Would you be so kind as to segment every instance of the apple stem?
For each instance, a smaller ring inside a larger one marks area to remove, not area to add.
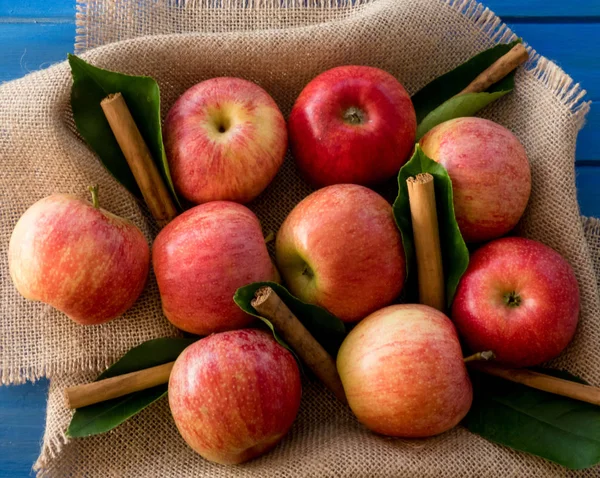
[[[275,239],[275,235],[273,231],[269,231],[265,237],[264,240],[265,244],[267,244],[271,242]]]
[[[466,363],[476,361],[489,361],[495,359],[495,355],[493,351],[489,350],[488,351],[484,351],[476,353],[472,355],[468,356],[463,359],[464,363]]]
[[[99,186],[97,185],[93,186],[89,186],[88,189],[90,191],[92,199],[92,204],[94,208],[98,209],[99,207],[99,198],[98,196]]]
[[[363,111],[356,107],[350,107],[344,112],[343,117],[344,121],[349,124],[356,125],[364,123],[365,115]]]

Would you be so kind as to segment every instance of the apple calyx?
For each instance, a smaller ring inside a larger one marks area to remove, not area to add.
[[[302,275],[303,275],[311,279],[314,277],[314,273],[312,269],[310,268],[308,264],[305,264],[302,271]]]
[[[515,308],[520,306],[522,302],[522,300],[520,296],[516,291],[513,291],[508,293],[504,294],[503,298],[504,302],[508,307]]]
[[[90,191],[92,200],[92,204],[94,208],[99,209],[99,201],[98,192],[99,188],[98,184],[93,186],[89,186],[88,189]]]
[[[349,107],[343,114],[343,118],[346,123],[353,125],[358,125],[362,124],[366,122],[366,113],[357,107]]]

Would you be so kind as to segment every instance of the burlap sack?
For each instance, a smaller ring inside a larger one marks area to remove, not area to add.
[[[26,208],[39,198],[56,191],[82,194],[90,183],[99,182],[102,206],[137,223],[150,240],[156,231],[144,208],[110,177],[75,133],[69,106],[70,72],[64,63],[0,87],[0,202],[1,380],[8,383],[43,376],[53,376],[48,407],[47,428],[37,470],[49,476],[393,476],[404,474],[430,476],[564,476],[565,470],[546,461],[494,445],[459,428],[434,439],[417,441],[391,440],[373,436],[358,425],[347,410],[333,402],[317,385],[306,383],[301,414],[290,435],[273,453],[246,465],[225,468],[209,464],[190,451],[176,433],[163,400],[108,435],[66,442],[63,434],[69,419],[61,394],[64,385],[86,381],[133,345],[150,338],[177,333],[161,315],[155,282],[151,279],[143,297],[125,317],[99,327],[79,327],[47,306],[26,301],[15,292],[7,272],[6,250],[13,225]],[[99,66],[129,73],[152,75],[161,86],[163,113],[186,88],[203,79],[221,75],[240,76],[256,82],[270,92],[287,116],[300,89],[319,72],[342,63],[368,64],[391,71],[411,92],[495,42],[513,40],[513,33],[490,12],[472,1],[434,0],[374,0],[333,6],[339,2],[247,1],[90,0],[78,6],[78,50],[82,50],[115,41],[122,41],[88,51],[83,57]],[[574,182],[574,141],[589,106],[583,99],[584,92],[554,64],[532,52],[532,60],[517,75],[517,89],[482,114],[512,129],[524,144],[531,162],[534,188],[520,232],[554,247],[572,263],[578,276],[582,302],[581,324],[570,348],[551,365],[566,368],[600,385],[600,310],[597,279],[579,215]],[[299,180],[289,156],[283,169],[268,190],[252,206],[268,229],[276,230],[284,216],[310,190]],[[600,242],[598,223],[585,224],[595,254]],[[194,31],[203,33],[156,36]],[[597,469],[586,472],[590,477],[599,474]]]

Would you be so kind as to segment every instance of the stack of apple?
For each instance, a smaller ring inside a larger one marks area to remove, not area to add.
[[[322,73],[304,88],[286,122],[272,98],[258,86],[242,79],[216,78],[191,87],[174,105],[165,120],[165,144],[173,180],[179,195],[196,205],[176,218],[157,235],[151,252],[165,316],[181,331],[208,336],[191,345],[178,358],[169,382],[169,400],[175,423],[187,443],[205,458],[220,463],[239,463],[259,455],[276,445],[291,427],[300,405],[300,375],[294,357],[268,334],[253,328],[253,319],[233,303],[235,290],[252,282],[282,280],[300,300],[322,306],[347,323],[357,324],[345,339],[337,356],[338,369],[351,409],[366,427],[388,436],[423,437],[441,433],[456,425],[469,412],[473,389],[464,362],[459,336],[473,353],[492,349],[499,362],[517,367],[536,365],[557,356],[570,341],[577,325],[579,303],[577,283],[570,265],[557,253],[539,242],[517,237],[501,238],[515,227],[527,205],[531,187],[530,167],[523,146],[509,130],[488,120],[473,118],[454,119],[436,127],[419,141],[424,152],[447,169],[453,184],[456,219],[465,240],[478,246],[459,285],[451,310],[452,320],[441,312],[420,304],[396,304],[407,274],[403,247],[389,202],[371,189],[395,176],[413,151],[416,131],[415,111],[407,92],[393,76],[374,67],[344,66]],[[133,304],[145,285],[150,260],[148,244],[134,225],[70,195],[53,195],[34,204],[17,223],[10,244],[10,270],[15,285],[25,297],[47,302],[81,324],[99,324],[120,315]],[[275,245],[276,267],[271,261],[257,217],[244,205],[258,196],[277,174],[287,149],[288,134],[296,164],[304,178],[319,189],[295,206],[278,231]]]

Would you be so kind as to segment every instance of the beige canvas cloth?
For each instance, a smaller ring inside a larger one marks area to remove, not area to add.
[[[78,327],[50,307],[20,298],[9,279],[6,254],[10,233],[18,218],[33,202],[55,191],[84,195],[88,184],[99,183],[103,207],[136,223],[151,241],[157,231],[144,208],[103,169],[96,158],[76,134],[69,105],[71,79],[67,64],[62,63],[0,87],[0,354],[0,377],[3,384],[52,377],[44,445],[36,467],[41,476],[164,477],[207,476],[565,476],[565,470],[557,465],[487,442],[459,427],[437,438],[417,441],[391,440],[372,435],[362,428],[345,408],[335,403],[318,385],[305,383],[302,411],[290,435],[271,454],[245,465],[226,468],[208,463],[190,451],[176,433],[164,399],[109,434],[67,442],[63,436],[70,416],[63,402],[62,389],[69,384],[87,381],[133,346],[147,339],[178,333],[164,320],[154,279],[131,311],[106,326]],[[515,37],[492,13],[474,2],[461,0],[374,0],[355,3],[330,1],[258,0],[88,0],[78,6],[78,49],[89,62],[112,70],[154,76],[160,85],[163,115],[181,92],[199,81],[216,76],[239,76],[257,82],[273,96],[286,116],[302,87],[319,72],[334,66],[353,63],[377,66],[394,74],[411,93],[484,48]],[[574,178],[575,140],[589,106],[581,89],[554,64],[532,52],[532,59],[517,75],[515,91],[484,111],[482,115],[509,127],[525,145],[532,167],[534,191],[519,232],[554,247],[573,264],[580,284],[582,306],[580,327],[571,346],[550,365],[565,368],[600,386],[600,308],[596,267],[600,256],[600,227],[596,221],[580,221]],[[310,190],[297,176],[290,156],[274,182],[252,206],[267,230],[275,230],[288,212]],[[598,468],[583,473],[597,477]]]

